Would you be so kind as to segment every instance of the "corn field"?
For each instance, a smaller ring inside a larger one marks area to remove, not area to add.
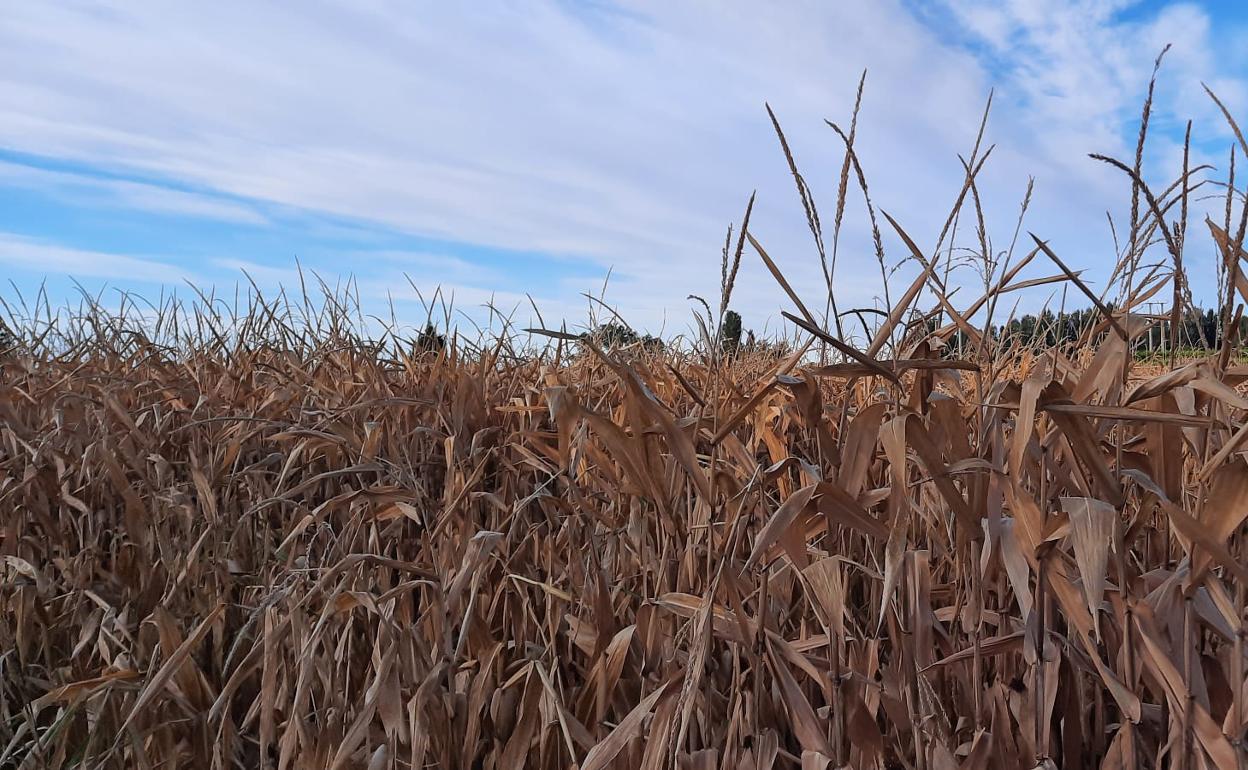
[[[547,329],[420,346],[392,335],[371,343],[339,296],[310,305],[279,297],[224,314],[213,297],[136,317],[89,304],[79,312],[8,309],[12,340],[0,368],[0,767],[269,768],[913,768],[923,770],[1055,767],[1248,768],[1245,610],[1248,605],[1248,402],[1235,334],[1195,359],[1137,371],[1135,343],[1172,316],[1141,313],[1143,304],[1172,296],[1175,320],[1191,305],[1183,263],[1193,168],[1154,194],[1136,165],[1116,161],[1135,203],[1113,278],[1122,298],[1112,307],[1061,259],[1059,245],[1018,233],[1004,261],[983,244],[984,286],[972,303],[950,292],[951,223],[933,251],[919,248],[897,221],[872,208],[918,270],[851,343],[847,314],[808,308],[745,220],[725,244],[718,318],[723,317],[742,258],[760,258],[790,298],[793,345],[728,353],[718,344],[710,306],[698,341],[666,349],[614,346]],[[992,318],[1014,292],[1043,285],[1099,309],[1076,345],[997,344]],[[1226,217],[1192,224],[1221,259],[1223,328],[1237,330],[1247,292],[1244,207],[1226,193]],[[979,219],[972,240],[985,240],[975,177],[989,153],[977,143],[951,217]],[[838,128],[846,150],[834,229],[855,182],[871,206],[852,136]],[[828,258],[812,196],[780,134],[821,257]]]

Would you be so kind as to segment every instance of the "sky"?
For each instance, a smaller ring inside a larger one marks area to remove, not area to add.
[[[825,120],[848,126],[860,74],[867,73],[855,145],[876,207],[889,213],[923,249],[932,249],[959,189],[989,92],[994,95],[984,143],[995,147],[978,181],[993,252],[1008,249],[1029,177],[1035,186],[1023,228],[1041,235],[1099,291],[1114,259],[1108,213],[1123,231],[1129,186],[1122,173],[1086,157],[1094,151],[1130,160],[1153,59],[1171,43],[1159,80],[1145,178],[1161,187],[1179,175],[1185,122],[1193,120],[1193,161],[1215,166],[1210,178],[1224,179],[1233,136],[1199,84],[1208,83],[1241,122],[1248,122],[1248,3],[1109,0],[891,0],[757,4],[741,2],[391,2],[387,0],[186,3],[51,1],[10,4],[0,16],[0,271],[11,281],[0,297],[31,296],[42,286],[55,303],[89,291],[107,305],[123,293],[191,295],[191,285],[229,295],[247,277],[268,293],[318,278],[333,287],[351,278],[366,312],[418,324],[436,288],[454,299],[456,324],[488,323],[487,303],[528,324],[585,324],[598,295],[637,327],[668,335],[690,331],[694,294],[718,302],[724,233],[758,191],[750,229],[810,306],[822,309],[826,289],[813,239],[765,106],[773,108],[821,214],[829,243],[844,146]],[[860,191],[851,186],[833,283],[840,308],[879,306],[885,287]],[[748,247],[730,304],[758,331],[778,331],[789,302]],[[1212,247],[1200,228],[1185,257],[1197,295],[1213,292]],[[888,284],[896,295],[913,270],[900,241],[882,220]],[[964,224],[957,246],[975,246],[974,226]]]

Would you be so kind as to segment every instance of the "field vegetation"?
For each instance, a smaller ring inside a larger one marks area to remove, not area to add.
[[[657,344],[613,317],[611,334],[515,329],[470,339],[443,324],[378,333],[343,293],[252,298],[240,307],[213,298],[106,310],[90,298],[75,310],[9,301],[0,382],[0,767],[255,768],[914,768],[924,770],[1054,767],[1246,768],[1248,553],[1248,400],[1241,390],[1246,210],[1233,170],[1248,150],[1241,136],[1220,186],[1186,163],[1163,189],[1145,186],[1141,171],[1152,86],[1135,159],[1110,160],[1132,192],[1111,279],[1098,293],[1021,219],[1002,249],[990,247],[975,177],[992,151],[977,139],[945,228],[924,248],[872,201],[854,145],[858,114],[833,134],[847,152],[830,224],[825,223],[776,123],[828,282],[826,307],[808,307],[744,219],[725,239],[720,297],[698,303],[696,335],[682,344]],[[869,212],[881,270],[904,257],[915,275],[871,309],[836,307],[835,277],[843,212],[851,195]],[[762,260],[788,296],[789,341],[748,341],[728,313],[741,260]],[[1195,313],[1183,259],[1197,244],[1218,254],[1221,275],[1210,339],[1176,337]],[[1086,307],[1059,335],[1010,333],[1012,298],[1033,289],[1063,298],[1052,319]],[[1136,355],[1160,328],[1176,336],[1141,370]],[[949,290],[973,266],[979,289]],[[1214,194],[1226,213],[1195,218]],[[880,228],[906,250],[886,256]]]

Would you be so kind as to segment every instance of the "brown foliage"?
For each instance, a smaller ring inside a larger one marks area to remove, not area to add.
[[[1248,507],[1248,467],[1238,451],[1219,453],[1244,419],[1233,387],[1243,376],[1206,365],[1137,384],[1130,409],[1103,403],[1122,388],[1054,350],[1019,363],[979,401],[980,373],[964,362],[876,361],[825,367],[726,359],[721,368],[640,360],[459,357],[453,350],[389,359],[330,344],[299,354],[267,348],[12,358],[4,364],[2,611],[4,762],[232,766],[663,766],[761,767],[826,758],[856,766],[1031,767],[1037,757],[1130,764],[1191,750],[1231,768],[1244,719],[1242,519]]]
[[[1084,338],[1086,351],[995,348],[990,325],[977,333],[970,320],[1012,288],[1008,260],[975,303],[956,312],[936,265],[887,217],[924,268],[862,352],[824,331],[753,236],[743,233],[796,301],[799,326],[846,355],[839,362],[811,361],[808,344],[787,355],[603,351],[564,357],[565,334],[554,351],[516,354],[505,339],[489,345],[384,346],[350,337],[334,299],[304,326],[289,324],[289,307],[256,305],[226,324],[209,305],[156,322],[187,324],[168,347],[97,310],[70,326],[33,326],[0,364],[0,767],[747,768],[852,766],[893,768],[1240,767],[1245,761],[1245,628],[1248,405],[1228,345],[1205,360],[1138,377],[1128,350],[1149,321],[1129,311],[1163,279],[1139,285]],[[1235,291],[1243,241],[1214,228]],[[938,312],[902,327],[925,288],[939,300]],[[955,332],[975,351],[960,361],[938,355]],[[1037,247],[1060,266],[1066,279],[1094,296],[1043,242]],[[983,162],[972,153],[961,202]]]

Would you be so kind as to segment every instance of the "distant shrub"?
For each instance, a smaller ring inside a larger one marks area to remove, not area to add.
[[[7,353],[17,346],[18,343],[17,336],[0,320],[0,355]]]
[[[661,350],[665,347],[662,340],[649,334],[640,334],[635,330],[622,323],[614,322],[610,322],[599,325],[591,331],[582,334],[580,338],[592,341],[603,347],[614,348],[627,347],[638,344],[646,350]]]
[[[427,323],[426,327],[421,332],[416,339],[414,343],[415,349],[419,352],[440,352],[446,347],[446,340],[445,335],[438,332],[432,323]]]

